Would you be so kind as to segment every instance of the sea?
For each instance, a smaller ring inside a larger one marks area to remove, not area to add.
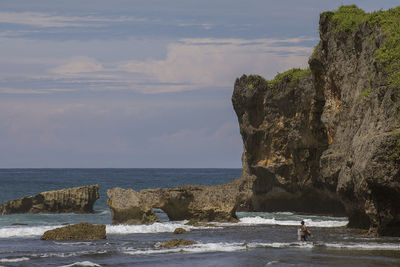
[[[0,215],[0,266],[188,266],[365,266],[400,266],[400,239],[393,237],[368,237],[355,230],[346,228],[348,218],[298,214],[290,212],[267,213],[263,212],[238,212],[239,223],[213,223],[202,226],[186,226],[187,221],[171,221],[160,209],[157,213],[160,221],[151,225],[112,225],[109,208],[106,204],[107,197],[106,190],[115,187],[130,188],[137,190],[148,188],[171,187],[190,184],[215,185],[226,183],[241,175],[241,169],[0,169],[0,203],[45,191],[85,185],[99,184],[100,196],[94,206],[94,214],[32,214]],[[46,230],[80,222],[88,222],[96,224],[106,224],[107,239],[94,241],[43,241],[39,239]],[[160,247],[160,243],[175,238],[181,238],[198,242],[194,245],[168,249]],[[312,232],[311,238],[308,242],[298,241],[297,232],[302,219]],[[172,232],[179,227],[186,229],[186,234],[177,235]]]

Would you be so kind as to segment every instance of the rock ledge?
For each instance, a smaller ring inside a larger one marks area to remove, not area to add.
[[[28,213],[88,213],[93,212],[93,203],[99,198],[98,185],[91,185],[87,186],[76,187],[52,191],[46,191],[33,196],[24,197],[14,200],[9,201],[0,205],[0,214],[5,215],[5,214]]]

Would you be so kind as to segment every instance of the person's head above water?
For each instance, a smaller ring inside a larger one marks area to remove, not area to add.
[[[301,221],[301,225],[304,225],[304,221]]]

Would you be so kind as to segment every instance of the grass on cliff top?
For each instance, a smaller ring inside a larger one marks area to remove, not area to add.
[[[400,88],[400,5],[399,7],[387,10],[388,11],[378,11],[373,13],[369,15],[367,23],[371,26],[371,28],[377,27],[381,27],[384,31],[387,37],[387,38],[383,46],[376,51],[375,55],[379,63],[381,63],[389,76],[389,82],[395,87]]]
[[[304,69],[297,68],[293,68],[289,70],[282,73],[278,73],[274,78],[275,79],[267,81],[268,87],[273,88],[284,80],[288,83],[288,88],[291,89],[295,89],[297,86],[300,80],[306,75],[310,73],[311,73],[310,68]]]
[[[335,32],[351,32],[358,27],[360,23],[364,22],[367,13],[360,9],[355,5],[350,5],[346,6],[342,6],[337,10],[333,12],[332,11],[324,12],[322,15],[329,17],[331,22],[335,27]]]
[[[367,13],[360,9],[355,5],[351,5],[347,6],[342,6],[337,10],[333,12],[324,12],[322,15],[327,17],[334,28],[334,32],[338,33],[339,32],[351,33],[358,28],[361,23],[367,23],[371,29],[378,27],[384,31],[386,38],[384,45],[379,48],[375,53],[376,60],[381,64],[388,75],[389,79],[388,79],[392,86],[400,89],[400,6],[386,11],[381,10],[371,13]]]

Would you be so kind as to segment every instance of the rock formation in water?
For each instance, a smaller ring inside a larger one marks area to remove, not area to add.
[[[93,240],[106,239],[106,225],[95,225],[88,223],[78,223],[80,224],[70,225],[66,226],[47,231],[42,235],[41,240]]]
[[[217,186],[209,186],[191,185],[169,188],[146,189],[138,192],[132,189],[113,188],[107,191],[108,197],[107,203],[110,207],[113,224],[148,224],[158,221],[153,209],[155,208],[162,209],[168,216],[170,220],[179,220],[190,219],[205,222],[213,221],[226,222],[236,221],[236,208],[241,204],[241,200],[249,198],[246,194],[250,194],[251,190],[250,185],[247,180],[241,179],[237,179],[229,183]]]
[[[400,7],[368,14],[354,6],[343,6],[336,11],[322,13],[320,17],[320,41],[309,60],[309,70],[293,69],[278,75],[270,82],[257,75],[243,76],[236,80],[232,101],[237,114],[244,145],[243,160],[243,177],[254,180],[253,194],[246,204],[249,210],[279,211],[284,210],[317,213],[348,214],[350,227],[366,228],[381,235],[400,235],[400,34]]]
[[[176,234],[184,234],[188,233],[185,229],[181,228],[176,228],[173,233]]]
[[[159,247],[168,248],[173,248],[177,247],[188,246],[193,245],[198,243],[195,241],[188,240],[182,239],[171,239],[171,240],[164,242],[158,244]]]
[[[89,185],[91,186],[86,186],[70,188],[52,191],[46,191],[33,196],[24,197],[14,200],[9,201],[0,205],[0,213],[4,215],[6,214],[25,213],[88,213],[93,212],[93,203],[99,198],[98,185]]]

